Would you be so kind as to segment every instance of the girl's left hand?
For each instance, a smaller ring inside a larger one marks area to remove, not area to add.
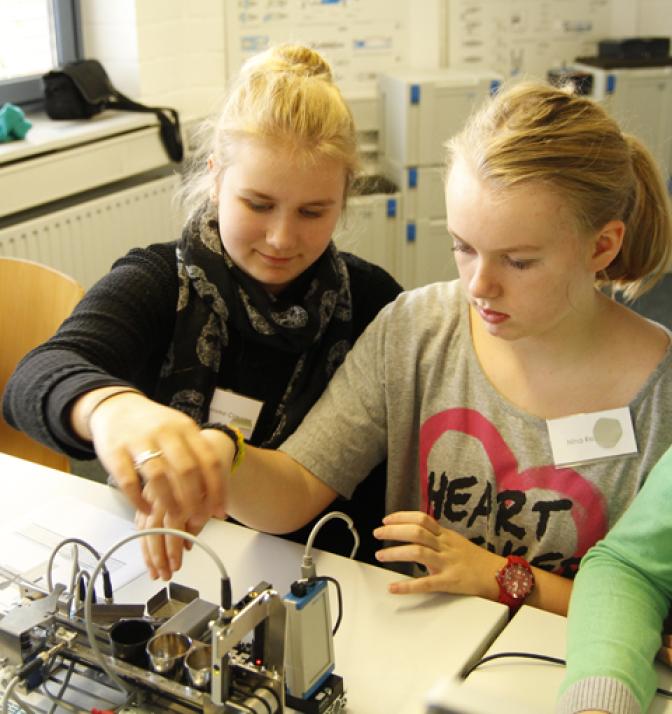
[[[140,539],[142,553],[150,576],[153,580],[159,577],[167,581],[182,565],[183,549],[191,550],[192,543],[179,537],[171,535],[152,535]],[[179,515],[167,512],[161,503],[155,498],[153,482],[148,482],[143,489],[143,497],[153,506],[149,515],[138,510],[135,517],[136,530],[142,530],[159,527],[171,528],[188,532],[197,536],[207,522],[200,516],[195,516],[190,519]]]
[[[389,592],[400,594],[438,592],[481,596],[496,601],[500,594],[495,574],[506,564],[506,559],[472,543],[452,530],[441,527],[434,518],[419,511],[394,512],[384,517],[382,526],[374,530],[374,535],[377,539],[387,541],[401,541],[403,545],[390,546],[376,552],[376,559],[382,563],[395,562],[418,563],[425,566],[429,574],[421,577],[390,583]]]

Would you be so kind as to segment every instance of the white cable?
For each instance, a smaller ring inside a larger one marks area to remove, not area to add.
[[[42,690],[49,700],[53,703],[47,714],[54,714],[59,706],[69,711],[79,714],[89,714],[89,712],[76,707],[63,699],[64,694],[74,671],[75,666],[75,662],[71,661],[68,665],[67,670],[57,695],[53,695],[48,688],[47,679],[42,683]]]
[[[78,538],[66,538],[58,543],[51,552],[47,565],[47,581],[48,589],[50,593],[53,591],[53,577],[52,579],[53,562],[60,549],[65,545],[72,543],[83,546],[98,560],[101,557],[98,551],[85,541]]]
[[[210,555],[219,569],[222,581],[229,581],[228,574],[220,558],[212,548],[192,534],[171,528],[152,528],[135,532],[117,542],[101,556],[91,576],[91,582],[94,583],[109,557],[119,548],[129,542],[138,538],[151,535],[173,535],[189,541],[197,545]],[[130,697],[132,690],[108,665],[96,641],[92,619],[92,597],[93,587],[89,587],[86,592],[85,603],[85,625],[90,647],[102,668],[112,681],[116,683],[120,690]]]
[[[358,533],[354,525],[352,518],[343,512],[333,511],[319,519],[312,529],[308,538],[302,561],[301,569],[303,577],[313,577],[317,574],[312,559],[312,550],[314,541],[320,530],[326,522],[335,518],[345,521],[354,539],[354,545],[349,557],[351,559],[353,558],[358,549],[360,541]]]
[[[20,679],[18,676],[14,676],[9,682],[5,690],[1,701],[2,707],[2,714],[8,714],[8,706],[9,702],[12,697],[12,693],[17,684],[19,683]]]
[[[72,558],[72,563],[69,587],[68,592],[69,593],[66,602],[66,611],[69,617],[72,612],[72,604],[76,596],[76,587],[78,583],[78,575],[80,571],[79,564],[79,553],[77,545],[73,543],[71,548]]]
[[[20,681],[20,677],[16,674],[9,682],[0,702],[2,706],[2,714],[9,714],[9,710],[8,707],[10,700],[14,700],[24,712],[26,714],[36,714],[36,712],[22,699],[16,695],[12,696],[14,690]]]

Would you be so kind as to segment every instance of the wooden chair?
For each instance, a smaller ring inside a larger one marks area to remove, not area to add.
[[[83,288],[72,278],[50,267],[28,260],[0,256],[0,395],[16,365],[26,353],[52,336],[84,294]],[[9,426],[0,414],[0,451],[64,471],[70,471],[69,458],[48,448]]]

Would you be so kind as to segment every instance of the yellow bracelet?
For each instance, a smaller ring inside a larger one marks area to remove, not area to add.
[[[214,422],[209,422],[201,425],[201,429],[216,429],[227,435],[234,442],[234,454],[231,469],[232,474],[240,464],[244,456],[246,446],[244,437],[241,431],[237,427]]]

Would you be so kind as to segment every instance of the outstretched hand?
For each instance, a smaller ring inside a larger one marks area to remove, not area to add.
[[[428,572],[426,576],[395,582],[389,585],[390,592],[398,594],[445,592],[456,594],[474,595],[497,600],[499,591],[495,575],[506,563],[506,559],[472,543],[461,535],[449,529],[443,528],[432,516],[416,511],[404,511],[390,514],[383,518],[383,525],[374,530],[374,536],[381,541],[396,541],[402,543],[377,551],[376,558],[380,563],[403,562],[415,563],[425,566]]]
[[[173,573],[181,568],[184,549],[191,550],[192,543],[176,536],[165,535],[151,535],[140,539],[143,558],[149,574],[152,579],[160,578],[167,581],[172,577]],[[156,506],[149,515],[141,511],[136,512],[135,521],[136,529],[141,530],[162,527],[185,531],[194,535],[198,535],[204,526],[206,522],[194,519],[186,522],[165,512],[160,506]]]
[[[193,419],[181,412],[153,401],[138,393],[122,393],[104,402],[92,414],[89,425],[96,454],[105,468],[136,509],[149,515],[156,502],[176,520],[198,518],[204,522],[210,515],[225,515],[225,491],[221,456]],[[149,503],[144,494],[143,483],[153,486],[153,503]],[[149,456],[142,464],[143,455]]]
[[[153,480],[145,483],[142,494],[144,501],[150,504],[150,513],[138,510],[135,517],[135,523],[138,530],[161,527],[170,528],[185,531],[197,536],[208,521],[207,509],[204,505],[193,513],[185,511],[168,512],[163,497],[163,483]],[[141,539],[142,554],[150,576],[153,580],[158,577],[168,581],[181,566],[184,549],[191,550],[192,543],[177,536],[167,535],[151,535]],[[233,442],[218,430],[205,429],[201,433],[202,437],[212,450],[220,456],[222,463],[233,456]],[[226,514],[220,508],[216,515],[221,518],[225,518]]]

